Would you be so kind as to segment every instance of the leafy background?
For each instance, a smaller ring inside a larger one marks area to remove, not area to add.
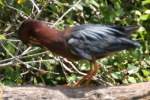
[[[66,27],[70,27],[74,25],[87,23],[100,24],[113,24],[125,26],[130,25],[139,25],[140,27],[137,32],[132,35],[133,39],[137,40],[141,43],[141,47],[134,50],[126,51],[122,51],[114,54],[105,58],[96,61],[99,64],[101,64],[101,68],[96,76],[95,81],[100,84],[114,85],[134,83],[150,81],[150,23],[150,0],[114,0],[95,0],[34,0],[0,0],[0,58],[0,83],[7,85],[22,85],[26,84],[43,85],[50,85],[71,84],[78,80],[89,70],[90,66],[89,61],[84,61],[74,62],[75,66],[71,65],[70,62],[62,60],[58,57],[54,57],[50,52],[38,47],[32,46],[33,47],[28,47],[22,43],[19,39],[16,38],[18,29],[21,23],[26,19],[30,18],[47,21],[49,25],[50,25],[58,29],[62,30]],[[75,71],[74,67],[77,68]]]

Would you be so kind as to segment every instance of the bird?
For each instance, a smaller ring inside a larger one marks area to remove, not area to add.
[[[140,47],[140,43],[138,41],[134,40],[131,39],[131,34],[139,28],[139,26],[135,25],[124,26],[112,25],[92,24],[86,24],[76,25],[72,27],[68,27],[63,30],[59,30],[53,27],[50,27],[46,22],[38,20],[30,19],[26,19],[20,26],[17,33],[19,38],[23,43],[28,44],[36,45],[38,46],[45,47],[48,49],[53,53],[59,56],[61,56],[68,59],[72,61],[84,60],[88,60],[90,62],[91,66],[89,72],[80,80],[76,82],[75,86],[80,86],[80,85],[85,83],[89,83],[96,74],[98,69],[100,69],[100,65],[96,64],[96,60],[107,56],[115,52],[117,52],[123,50],[128,50],[128,49]]]

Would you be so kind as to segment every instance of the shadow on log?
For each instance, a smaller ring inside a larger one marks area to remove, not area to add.
[[[144,83],[132,84],[127,86],[123,86],[105,87],[94,87],[70,88],[62,86],[52,87],[39,87],[31,86],[13,87],[1,86],[0,100],[150,100],[150,82],[146,82]]]

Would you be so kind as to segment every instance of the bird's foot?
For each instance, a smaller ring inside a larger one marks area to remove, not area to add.
[[[87,74],[89,75],[84,76],[81,80],[77,81],[75,85],[73,86],[76,87],[81,87],[81,85],[88,86],[89,86],[90,83],[93,77],[93,75],[91,74]]]

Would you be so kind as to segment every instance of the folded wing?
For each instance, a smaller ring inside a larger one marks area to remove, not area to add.
[[[130,28],[132,27],[127,27],[128,29],[124,28],[126,27],[110,26],[96,25],[88,24],[87,24],[85,25],[76,26],[72,29],[71,34],[71,35],[67,41],[71,49],[72,53],[81,57],[84,59],[92,60],[93,57],[97,56],[101,57],[101,55],[104,55],[108,53],[118,51],[127,49],[132,48],[139,47],[140,45],[138,42],[134,41],[129,38],[130,32],[131,32],[136,29],[134,28],[136,27]]]

